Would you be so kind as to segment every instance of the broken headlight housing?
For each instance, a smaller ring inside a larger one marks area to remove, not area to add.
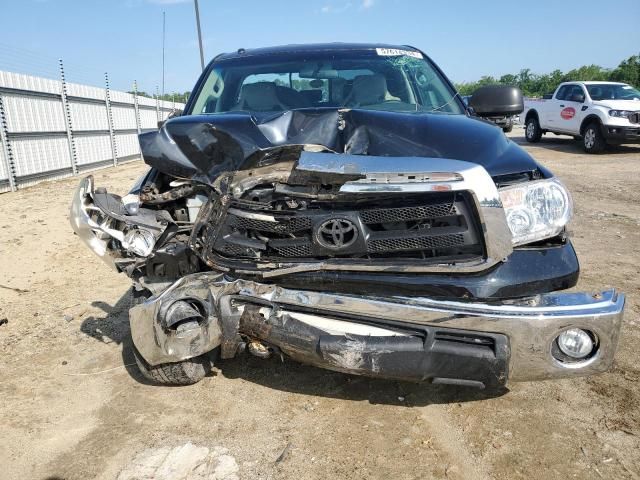
[[[121,242],[122,246],[128,251],[140,257],[146,257],[151,254],[155,245],[155,239],[153,234],[147,230],[139,228],[135,229],[132,229],[127,232]]]
[[[573,213],[572,199],[566,187],[556,178],[551,178],[508,186],[499,190],[508,225],[512,234],[512,242],[514,246],[525,244],[553,237],[561,233],[571,218]]]
[[[90,176],[82,179],[74,195],[70,211],[70,222],[74,231],[89,248],[113,268],[117,269],[115,259],[123,256],[123,250],[138,257],[146,257],[152,254],[157,240],[165,229],[168,221],[165,217],[157,217],[163,212],[156,212],[138,208],[135,215],[126,215],[122,212],[126,207],[118,196],[109,196],[106,192],[96,193],[94,189],[93,178]]]

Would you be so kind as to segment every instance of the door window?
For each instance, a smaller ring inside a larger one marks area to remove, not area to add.
[[[570,85],[563,85],[559,90],[556,95],[556,100],[564,100],[568,91],[572,86]]]
[[[575,96],[583,96],[584,98],[584,92],[581,86],[577,85],[571,85],[569,90],[566,93],[564,99],[568,101],[577,101],[572,99]]]

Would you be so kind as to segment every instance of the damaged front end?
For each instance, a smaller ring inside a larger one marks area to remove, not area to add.
[[[390,378],[481,387],[503,387],[509,380],[539,379],[604,372],[613,362],[625,297],[613,291],[596,295],[552,293],[576,285],[579,264],[562,225],[548,231],[545,241],[519,245],[505,214],[504,191],[521,182],[547,182],[548,172],[525,159],[505,170],[504,162],[480,161],[476,156],[509,156],[514,146],[502,137],[487,151],[468,145],[464,153],[444,149],[442,141],[426,141],[424,120],[386,112],[329,109],[290,112],[259,118],[244,114],[227,114],[213,122],[196,116],[172,119],[158,132],[140,136],[145,161],[152,167],[130,194],[122,198],[94,188],[91,176],[81,181],[71,209],[71,224],[78,235],[103,259],[132,278],[141,303],[130,310],[131,330],[135,348],[149,367],[178,364],[219,349],[222,358],[231,358],[245,346],[262,357],[275,351],[305,363],[349,373]],[[591,341],[590,351],[579,358],[566,353],[557,338],[569,329],[582,329]],[[450,129],[455,119],[441,119],[429,125],[429,136]]]

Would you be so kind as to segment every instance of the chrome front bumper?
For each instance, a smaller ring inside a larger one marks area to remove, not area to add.
[[[555,293],[492,304],[440,301],[424,298],[355,296],[286,289],[276,286],[241,280],[230,280],[217,273],[199,273],[184,277],[157,296],[131,309],[130,316],[133,341],[140,352],[151,365],[179,361],[202,354],[225,343],[225,329],[232,325],[238,328],[238,320],[247,305],[259,305],[267,327],[271,319],[287,314],[301,318],[316,328],[325,329],[332,335],[362,335],[366,336],[397,335],[398,329],[422,326],[443,330],[452,329],[505,335],[508,340],[507,352],[501,352],[508,357],[508,376],[510,381],[534,380],[588,375],[607,371],[612,365],[620,331],[625,299],[623,294],[610,290],[594,295],[583,293]],[[597,350],[588,360],[572,363],[562,363],[552,355],[552,347],[557,336],[570,326],[592,331],[597,338]],[[179,334],[162,328],[162,315],[173,302],[183,299],[197,302],[203,307],[205,319],[198,329]]]

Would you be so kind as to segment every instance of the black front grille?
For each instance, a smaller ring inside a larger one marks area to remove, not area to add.
[[[303,208],[257,211],[238,206],[230,207],[223,226],[213,246],[214,251],[226,256],[259,259],[279,258],[304,261],[309,258],[405,258],[428,259],[443,257],[455,260],[455,256],[483,255],[482,239],[470,198],[464,193],[438,193],[405,194],[397,197],[354,202],[308,202]]]
[[[360,217],[365,224],[382,223],[425,219],[443,217],[455,213],[453,203],[442,203],[440,204],[423,206],[365,210],[360,213]]]
[[[450,235],[426,236],[372,240],[367,243],[367,248],[369,252],[373,253],[416,250],[446,248],[451,248],[464,246],[464,235],[460,234],[448,234]]]
[[[284,257],[306,257],[311,256],[312,252],[310,243],[305,244],[275,246],[273,247],[278,253]]]
[[[311,223],[310,218],[299,216],[287,218],[283,218],[281,221],[275,222],[267,221],[263,220],[232,215],[231,218],[232,225],[241,228],[266,232],[286,234],[308,229],[311,227]]]

